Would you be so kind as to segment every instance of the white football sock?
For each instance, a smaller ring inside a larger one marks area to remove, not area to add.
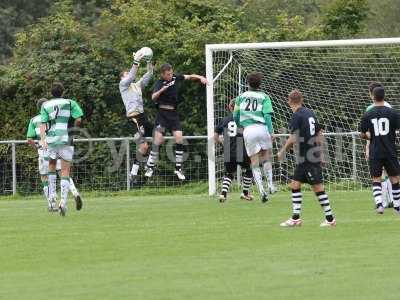
[[[252,167],[253,177],[255,182],[258,188],[261,195],[265,193],[264,187],[263,186],[262,175],[261,170],[259,166],[254,166]]]
[[[66,207],[67,205],[68,195],[70,184],[69,177],[61,177],[61,199],[60,204],[62,207]]]
[[[263,163],[263,169],[265,177],[268,179],[268,184],[270,187],[273,186],[273,178],[272,163],[269,161],[267,161]]]
[[[70,184],[69,189],[73,195],[75,197],[79,195],[79,193],[76,187],[75,186],[75,185],[72,178],[70,176],[69,181]]]
[[[49,172],[48,174],[49,188],[48,195],[49,199],[54,200],[56,200],[57,197],[56,192],[56,188],[57,176],[55,172]]]

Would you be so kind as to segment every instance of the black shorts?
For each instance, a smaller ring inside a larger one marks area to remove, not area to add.
[[[135,132],[134,138],[138,143],[142,143],[145,142],[145,138],[148,137],[152,137],[153,129],[153,124],[149,122],[144,113],[142,113],[135,116],[129,117],[128,117],[132,124]]]
[[[294,173],[293,180],[298,181],[302,183],[307,183],[311,185],[319,184],[323,183],[323,181],[322,168],[320,163],[302,163],[298,165],[297,165],[295,170]]]
[[[228,173],[232,174],[232,173],[236,172],[238,164],[239,165],[240,165],[242,169],[243,169],[247,170],[251,172],[250,161],[249,157],[246,155],[243,160],[244,161],[239,162],[233,159],[232,161],[224,163],[225,168],[225,172]]]
[[[168,130],[172,132],[173,131],[182,131],[180,120],[178,113],[174,110],[167,110],[159,109],[155,120],[155,130],[164,133]]]
[[[381,159],[373,159],[369,160],[370,173],[372,177],[381,177],[383,168],[385,169],[388,176],[399,176],[400,174],[400,165],[398,159],[395,157],[391,158]]]

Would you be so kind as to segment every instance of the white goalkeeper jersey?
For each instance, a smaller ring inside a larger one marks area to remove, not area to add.
[[[119,84],[119,88],[122,99],[125,106],[126,111],[126,115],[128,116],[135,112],[138,113],[143,113],[144,111],[143,104],[142,89],[148,85],[153,75],[153,66],[150,64],[148,64],[147,71],[141,79],[135,82],[138,67],[134,65],[132,67],[127,78],[122,79]]]

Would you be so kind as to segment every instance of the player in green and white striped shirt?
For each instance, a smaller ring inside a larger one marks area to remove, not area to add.
[[[40,174],[43,187],[43,191],[46,199],[48,202],[48,211],[57,211],[56,201],[50,202],[48,194],[48,173],[49,161],[47,153],[43,148],[39,146],[40,134],[41,116],[42,115],[38,114],[30,120],[28,127],[27,134],[27,142],[32,146],[38,151],[38,162],[39,174]],[[70,178],[70,190],[73,195],[78,209],[80,204],[82,201],[80,195],[73,182],[72,178]],[[37,101],[37,105],[39,112],[44,101],[45,102],[49,100],[45,98],[42,98]],[[58,158],[56,166],[57,173],[61,170],[61,162]]]
[[[273,185],[272,180],[271,152],[272,146],[272,141],[271,136],[273,132],[272,119],[271,115],[273,112],[271,98],[266,94],[259,90],[261,85],[262,73],[252,73],[247,76],[247,82],[249,90],[243,93],[235,99],[234,119],[238,127],[244,127],[243,135],[246,149],[251,161],[253,176],[259,190],[263,202],[268,202],[268,195],[264,188],[260,166],[262,164],[265,176],[270,178],[270,189]]]
[[[41,144],[48,151],[49,161],[49,171],[48,175],[49,185],[49,197],[53,202],[56,198],[56,162],[59,157],[61,160],[61,199],[59,205],[60,215],[65,216],[67,208],[67,203],[68,193],[70,186],[70,164],[73,158],[74,147],[71,144],[71,140],[69,136],[69,124],[71,119],[75,119],[74,124],[78,128],[81,124],[81,118],[83,114],[82,110],[76,101],[68,99],[61,98],[64,91],[63,85],[57,81],[52,87],[51,93],[54,98],[44,103],[41,108],[41,118],[42,124],[40,128]]]

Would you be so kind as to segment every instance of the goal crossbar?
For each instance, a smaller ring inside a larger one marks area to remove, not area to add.
[[[302,48],[325,47],[352,46],[376,45],[391,44],[400,44],[400,37],[396,37],[392,38],[386,38],[364,39],[331,40],[309,41],[301,41],[279,42],[246,43],[220,44],[206,44],[206,52],[209,51],[237,50],[242,49],[273,49],[296,48]]]

